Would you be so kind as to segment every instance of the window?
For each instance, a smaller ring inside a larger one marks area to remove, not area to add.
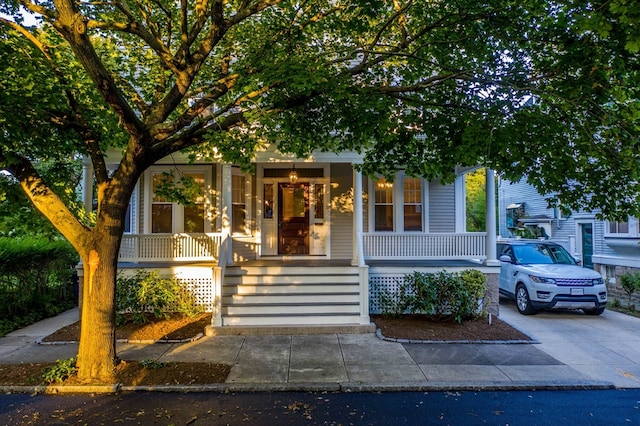
[[[204,193],[205,185],[205,177],[204,173],[185,173],[184,176],[192,180],[201,195],[197,197],[194,204],[189,206],[184,206],[183,223],[183,231],[190,233],[204,233],[205,215]]]
[[[246,226],[245,222],[246,218],[246,202],[245,197],[246,193],[245,184],[245,176],[240,174],[232,174],[232,233],[246,233]]]
[[[152,180],[152,188],[153,194],[151,210],[151,233],[173,233],[173,203],[167,200],[164,196],[156,194],[157,189],[168,177],[161,172],[157,173],[153,173]]]
[[[404,231],[422,231],[422,189],[421,180],[417,178],[405,177],[403,185],[404,191]]]
[[[150,200],[149,225],[145,225],[146,232],[155,233],[201,233],[208,232],[210,225],[206,219],[207,215],[207,199],[206,195],[207,183],[210,179],[210,172],[201,167],[198,169],[186,166],[180,170],[163,169],[157,168],[149,172],[149,178],[150,184],[148,188]],[[192,198],[193,204],[186,205],[173,202],[164,195],[158,189],[172,181],[179,188],[182,182],[186,184],[186,191]]]
[[[609,222],[609,229],[608,229],[610,234],[628,234],[629,232],[629,225],[628,221],[623,221],[625,222]]]
[[[368,183],[369,195],[363,203],[363,208],[369,212],[369,219],[366,225],[373,232],[424,232],[427,216],[424,208],[425,200],[425,192],[424,179],[411,177],[400,174],[394,183],[384,178],[373,179]]]
[[[388,181],[384,178],[376,180],[374,192],[375,197],[374,201],[375,231],[393,231],[393,183]]]

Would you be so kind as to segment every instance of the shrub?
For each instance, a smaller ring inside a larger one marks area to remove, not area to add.
[[[124,313],[132,314],[134,322],[146,322],[146,313],[152,313],[156,318],[169,317],[171,313],[180,313],[192,317],[203,311],[202,307],[198,305],[195,297],[185,284],[174,278],[162,278],[157,270],[151,271],[139,269],[131,276],[118,276],[116,286],[116,301],[117,315],[116,322],[121,325],[125,320]]]
[[[619,281],[621,286],[625,292],[627,296],[628,304],[628,309],[633,309],[633,304],[631,299],[634,292],[640,291],[640,273],[636,272],[625,272],[619,276]]]
[[[71,376],[76,375],[77,371],[76,362],[77,361],[75,357],[64,360],[57,360],[55,366],[45,368],[42,374],[42,378],[46,384],[56,383],[60,383],[64,381]]]
[[[445,271],[432,274],[416,272],[406,275],[404,283],[406,287],[404,291],[408,294],[408,308],[411,313],[423,313],[429,315],[435,320],[453,319],[457,324],[467,319],[478,317],[482,312],[479,308],[479,302],[483,297],[486,291],[486,277],[479,271],[466,271],[462,273],[449,273]]]
[[[159,361],[150,359],[140,360],[140,364],[143,368],[148,369],[160,369],[166,367],[168,364],[164,362]]]

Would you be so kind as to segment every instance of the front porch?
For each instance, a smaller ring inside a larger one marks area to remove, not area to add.
[[[212,316],[212,330],[236,330],[240,327],[352,327],[369,327],[371,313],[379,313],[377,290],[394,287],[407,274],[414,272],[458,271],[469,268],[479,269],[488,276],[493,313],[497,313],[498,307],[494,188],[493,172],[486,174],[487,193],[486,232],[465,232],[464,181],[461,173],[454,184],[446,185],[401,175],[395,183],[363,176],[357,169],[354,158],[331,157],[324,160],[296,165],[297,184],[288,177],[290,166],[285,162],[257,161],[257,174],[253,177],[243,175],[231,165],[223,164],[201,171],[203,188],[211,181],[219,191],[214,202],[205,200],[202,209],[191,211],[179,206],[168,207],[154,196],[153,178],[161,169],[150,171],[137,197],[145,202],[132,202],[131,232],[124,234],[118,259],[120,268],[125,273],[139,268],[158,269],[161,275],[175,277],[187,283]],[[198,210],[204,225],[194,225]]]
[[[405,275],[415,271],[436,272],[443,270],[454,272],[471,268],[478,269],[487,275],[489,287],[490,312],[498,314],[497,267],[485,266],[486,233],[398,235],[389,234],[364,234],[356,241],[361,253],[355,259],[330,259],[326,256],[254,256],[248,260],[247,247],[257,247],[258,243],[249,245],[247,237],[233,238],[221,234],[131,235],[125,236],[120,254],[120,270],[128,274],[139,268],[158,269],[163,276],[173,276],[187,283],[205,308],[212,313],[212,324],[208,332],[214,334],[265,333],[269,334],[298,331],[306,333],[338,328],[344,332],[371,332],[369,314],[380,313],[378,292],[384,289],[393,290]]]
[[[486,233],[478,232],[476,233],[422,233],[418,234],[394,233],[366,233],[362,235],[362,254],[365,262],[391,260],[430,261],[454,260],[483,261],[487,258],[486,251]],[[135,263],[156,262],[217,262],[221,255],[221,248],[224,237],[224,233],[183,234],[124,234],[119,255],[119,262]],[[252,254],[251,249],[234,247],[233,253],[242,255],[232,255],[231,259],[265,260],[280,259],[284,257],[268,256],[260,256],[257,250],[260,242],[255,239],[243,237],[234,239],[236,247],[241,240],[245,246],[251,247],[255,250]],[[309,262],[318,259],[328,259],[328,256],[284,256],[288,259],[304,259]]]

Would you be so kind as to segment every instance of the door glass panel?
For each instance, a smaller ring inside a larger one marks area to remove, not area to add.
[[[324,184],[315,184],[315,208],[314,215],[315,219],[324,219]]]
[[[264,184],[264,196],[263,217],[266,219],[273,219],[273,211],[274,193],[273,184]]]
[[[306,203],[305,190],[302,186],[297,188],[286,188],[283,195],[283,216],[288,219],[295,217],[299,218],[305,216],[306,212]]]
[[[308,234],[309,226],[309,183],[298,183],[296,184],[279,184],[279,198],[280,202],[279,217],[279,254],[309,254],[309,248]]]

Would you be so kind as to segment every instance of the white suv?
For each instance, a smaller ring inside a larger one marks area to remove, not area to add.
[[[607,299],[607,290],[603,278],[595,271],[579,266],[571,255],[560,244],[539,240],[498,241],[497,252],[501,265],[499,284],[499,294],[515,299],[518,311],[525,315],[535,314],[539,309],[582,309],[586,314],[599,315],[605,310]]]

